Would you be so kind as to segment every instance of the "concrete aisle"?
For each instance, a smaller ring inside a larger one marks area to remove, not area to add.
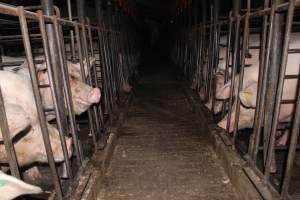
[[[207,139],[207,133],[200,130],[198,125],[195,120],[193,111],[190,108],[182,90],[175,80],[159,75],[161,76],[153,77],[144,80],[137,89],[132,105],[129,110],[128,118],[124,124],[108,170],[104,179],[103,187],[99,193],[98,199],[109,200],[141,200],[145,199],[154,200],[208,200],[213,199],[228,200],[237,199],[233,188],[220,163]]]

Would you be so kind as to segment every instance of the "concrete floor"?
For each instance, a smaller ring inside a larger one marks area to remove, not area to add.
[[[195,120],[195,115],[189,106],[186,97],[171,72],[166,69],[158,75],[149,76],[143,79],[136,91],[132,105],[129,109],[128,117],[125,122],[112,158],[110,166],[105,176],[103,186],[99,192],[98,200],[141,200],[145,199],[154,200],[195,200],[203,199],[208,200],[212,199],[229,200],[238,199],[232,186],[212,148],[207,139],[207,133],[201,131]]]

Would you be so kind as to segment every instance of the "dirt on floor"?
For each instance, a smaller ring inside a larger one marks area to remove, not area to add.
[[[227,200],[238,199],[229,179],[222,168],[221,164],[208,141],[208,133],[201,130],[199,125],[195,118],[195,114],[189,105],[182,89],[170,71],[166,70],[159,74],[145,78],[136,89],[133,102],[129,110],[128,117],[122,128],[109,168],[106,174],[101,188],[99,188],[98,200],[140,200],[144,199],[157,200],[207,200],[214,199]]]

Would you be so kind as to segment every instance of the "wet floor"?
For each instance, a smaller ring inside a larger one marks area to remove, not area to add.
[[[213,199],[228,200],[237,199],[233,188],[207,138],[208,133],[201,130],[195,120],[195,115],[190,107],[184,94],[183,90],[173,76],[171,71],[165,70],[158,75],[149,76],[143,78],[136,90],[134,99],[129,111],[128,117],[125,122],[112,158],[110,166],[105,176],[103,184],[98,196],[98,200],[140,200],[144,199],[155,200],[188,200]]]

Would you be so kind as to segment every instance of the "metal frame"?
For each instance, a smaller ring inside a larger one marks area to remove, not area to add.
[[[44,15],[42,11],[33,12],[26,10],[22,6],[18,7],[13,7],[8,5],[0,4],[0,13],[6,15],[18,17],[22,35],[10,36],[2,36],[1,40],[7,37],[17,42],[22,40],[26,54],[31,80],[34,95],[38,113],[38,120],[42,130],[42,134],[55,189],[55,193],[58,199],[63,199],[64,197],[53,154],[50,143],[45,112],[50,111],[43,108],[40,89],[42,87],[50,87],[53,101],[55,114],[62,147],[65,159],[65,165],[67,170],[68,178],[72,179],[76,175],[72,174],[71,163],[69,159],[65,140],[65,136],[69,128],[74,142],[76,159],[78,166],[81,167],[85,158],[82,152],[81,142],[78,138],[78,131],[76,125],[76,120],[73,108],[72,97],[67,65],[67,57],[65,49],[65,39],[69,36],[71,44],[71,59],[75,61],[78,55],[81,69],[82,79],[89,85],[102,88],[101,89],[104,94],[104,102],[94,105],[88,110],[89,126],[91,132],[95,150],[104,148],[106,141],[106,129],[110,124],[114,110],[116,110],[119,98],[123,84],[134,76],[136,64],[139,59],[137,55],[138,50],[138,45],[132,36],[132,29],[128,25],[130,20],[126,13],[120,10],[114,9],[118,12],[109,9],[107,12],[107,21],[104,28],[104,23],[99,20],[99,26],[92,26],[87,18],[87,20],[80,18],[81,22],[72,21],[70,1],[68,5],[69,16],[69,20],[62,19],[58,8],[54,7],[54,13],[49,12],[48,15]],[[9,135],[4,103],[0,90],[0,105],[1,121],[0,125],[4,140],[5,147],[11,172],[14,176],[20,178],[13,142]],[[32,36],[38,39],[42,44],[50,82],[49,86],[43,86],[39,85],[36,73],[34,58],[32,51],[31,40]],[[83,62],[98,53],[99,60],[91,67],[87,61],[89,71],[86,77]],[[38,30],[40,30],[40,34],[30,34],[27,24],[35,22],[38,23]],[[119,51],[125,56],[122,66],[118,61]],[[70,30],[69,35],[65,36],[63,30],[66,29]],[[51,4],[51,2],[45,0],[44,4]],[[54,44],[50,44],[49,36]],[[10,65],[9,63],[1,63],[1,67],[4,64]],[[51,30],[46,29],[51,26]]]
[[[294,10],[300,6],[300,0],[289,0],[289,2],[281,2],[275,3],[270,6],[268,0],[264,1],[264,9],[251,9],[250,0],[247,0],[247,9],[240,9],[239,1],[234,1],[235,11],[229,13],[229,19],[222,21],[217,18],[218,2],[211,3],[210,16],[210,20],[207,24],[203,16],[203,23],[197,23],[191,26],[186,16],[192,15],[197,15],[197,12],[193,13],[186,8],[179,10],[175,24],[178,30],[178,34],[175,43],[176,59],[174,60],[181,70],[184,80],[194,81],[196,91],[201,87],[205,88],[206,100],[212,99],[212,104],[214,108],[215,94],[215,85],[214,77],[218,62],[218,56],[219,36],[223,29],[219,29],[225,26],[228,28],[227,35],[226,70],[225,77],[225,82],[229,80],[228,68],[230,64],[230,57],[232,57],[232,64],[230,98],[228,101],[224,101],[223,106],[222,116],[224,116],[226,107],[229,107],[228,114],[226,132],[228,133],[230,124],[230,118],[235,117],[233,134],[228,134],[223,135],[227,144],[235,148],[236,138],[238,131],[238,127],[240,111],[240,99],[234,96],[234,87],[237,71],[239,71],[238,88],[238,93],[242,90],[246,53],[248,49],[248,39],[251,31],[250,24],[250,20],[257,18],[262,18],[259,73],[257,105],[256,107],[253,133],[249,143],[249,150],[245,157],[247,164],[245,167],[245,171],[255,184],[255,179],[254,174],[262,180],[264,186],[270,190],[274,196],[286,199],[290,198],[288,192],[295,156],[300,127],[300,97],[298,92],[297,100],[282,101],[283,84],[285,79],[299,78],[295,76],[286,77],[285,72],[288,54],[292,53],[289,49],[289,41],[293,23]],[[289,146],[277,148],[275,145],[275,134],[277,129],[280,107],[282,103],[287,104],[295,103],[295,111],[291,129],[290,142]],[[280,189],[277,191],[270,181],[270,172],[272,157],[276,156],[275,149],[285,149],[288,153],[282,184]],[[277,37],[274,40],[274,32],[279,33],[279,28],[280,21],[278,16],[283,13],[286,13],[284,37]],[[259,168],[257,164],[259,150],[264,153],[264,164],[263,169]],[[273,55],[279,57],[282,63],[271,63],[270,59],[271,49],[274,49]],[[274,76],[278,75],[278,82],[271,82],[273,88],[267,85],[267,81],[274,80],[269,76]],[[270,193],[266,193],[265,188],[258,188],[263,196],[267,198]],[[196,49],[187,38],[193,34],[197,35],[192,38],[192,43],[197,44]],[[265,102],[274,102],[270,109],[266,109]],[[192,56],[186,55],[187,49],[190,55],[196,55],[195,63]],[[186,65],[186,59],[192,60],[190,65]],[[282,47],[277,42],[284,38]],[[235,107],[235,116],[232,116],[232,111],[234,105]],[[239,14],[241,10],[243,10],[243,14]],[[264,125],[264,133],[261,131]],[[262,143],[261,137],[265,137]],[[274,65],[278,66],[277,71]],[[193,73],[186,73],[190,70]],[[292,51],[298,52],[298,49]],[[271,64],[274,66],[270,69]],[[235,100],[236,104],[232,105]],[[240,37],[243,39],[241,43]],[[249,170],[250,165],[251,173]]]

